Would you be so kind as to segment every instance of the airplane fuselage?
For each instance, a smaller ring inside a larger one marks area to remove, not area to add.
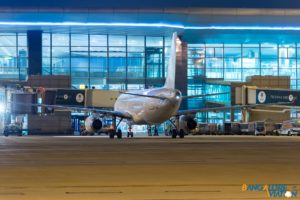
[[[138,125],[145,124],[149,125],[156,124],[160,124],[171,118],[176,112],[179,108],[182,98],[180,90],[165,88],[156,88],[154,89],[149,89],[133,91],[129,92],[132,93],[151,96],[164,97],[160,99],[151,97],[139,96],[128,94],[121,94],[118,98],[114,106],[114,110],[119,112],[126,113],[132,116],[132,120],[133,124],[140,124]]]

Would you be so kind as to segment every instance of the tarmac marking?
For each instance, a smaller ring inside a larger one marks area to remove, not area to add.
[[[205,197],[201,198],[183,198],[185,199],[179,198],[165,198],[161,199],[163,198],[151,199],[143,199],[146,200],[204,200],[202,199],[209,200],[220,200],[220,198],[212,198]],[[231,200],[235,199],[233,200],[237,199],[238,200],[242,199],[246,200],[249,199],[253,200],[251,199],[260,200],[266,200],[266,198],[258,198],[252,197],[254,198],[249,197],[251,198],[247,197],[249,198],[237,197],[239,198],[222,198],[222,200]]]
[[[26,194],[22,193],[0,193],[0,195],[6,196],[7,195],[20,195],[21,196]]]
[[[65,194],[70,195],[74,195],[89,194],[120,194],[124,192],[120,191],[97,191],[95,192],[65,192]]]
[[[175,191],[163,191],[166,193],[212,193],[221,192],[221,190],[197,190],[187,191],[189,190],[183,191],[179,191],[173,190]]]

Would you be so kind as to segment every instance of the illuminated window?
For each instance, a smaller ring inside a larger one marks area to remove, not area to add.
[[[163,37],[130,36],[120,35],[75,34],[65,34],[43,33],[42,71],[44,75],[70,75],[73,88],[79,88],[80,85],[84,85],[90,88],[94,87],[98,89],[121,89],[136,88],[154,86],[162,86],[166,74],[165,71],[170,43],[170,37],[165,48]]]
[[[259,44],[188,44],[188,95],[202,94],[200,93],[207,94],[212,92],[207,85],[204,77],[209,80],[212,79],[218,79],[226,81],[246,81],[248,76],[259,75],[286,76],[290,76],[291,80],[290,85],[291,89],[300,89],[300,43],[278,44],[263,43]],[[218,115],[207,113],[196,115],[204,122],[218,120]],[[239,120],[240,116],[239,111],[236,111],[234,115],[235,120]],[[230,118],[230,114],[225,112],[224,119],[228,121]],[[215,100],[230,101],[230,99],[216,97]]]
[[[28,58],[27,39],[26,34],[16,33],[1,33],[0,36],[0,79],[7,79],[26,80],[27,78]]]

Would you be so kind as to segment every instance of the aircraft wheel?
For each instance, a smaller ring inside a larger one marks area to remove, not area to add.
[[[85,131],[81,131],[83,132],[80,132],[80,136],[85,136],[86,135]]]
[[[117,132],[116,135],[117,133],[117,138],[120,139],[122,138],[122,132],[119,128]]]
[[[113,132],[109,132],[109,137],[110,139],[114,139],[114,137],[115,133]]]
[[[185,133],[184,132],[181,128],[179,132],[179,137],[182,138],[184,138]]]
[[[172,138],[176,138],[177,136],[177,131],[178,130],[174,129],[172,131]]]

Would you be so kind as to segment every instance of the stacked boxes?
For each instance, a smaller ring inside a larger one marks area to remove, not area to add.
[[[256,86],[260,88],[275,88],[286,89],[290,89],[290,77],[288,76],[250,76],[246,78],[247,85],[251,85]]]
[[[39,87],[50,88],[71,88],[71,78],[68,76],[52,76],[54,75],[48,76],[32,75],[31,77],[30,75],[27,82],[28,86],[35,88]]]
[[[29,135],[34,135],[38,134],[40,135],[47,134],[64,135],[69,134],[73,134],[72,124],[71,117],[71,113],[68,111],[58,111],[53,114],[43,115],[37,115],[29,114],[28,117],[28,129]]]
[[[114,106],[114,104],[120,93],[119,92],[119,91],[98,90],[94,89],[96,90],[87,90],[86,95],[86,105],[84,106],[88,107],[113,108]]]

